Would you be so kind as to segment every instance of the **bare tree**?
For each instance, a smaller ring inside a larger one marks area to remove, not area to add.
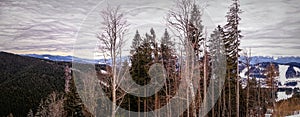
[[[188,47],[192,46],[189,44],[188,37],[190,36],[191,32],[189,31],[189,27],[190,13],[192,9],[192,1],[190,0],[178,0],[176,3],[176,9],[174,9],[170,10],[167,19],[167,21],[170,27],[178,32],[178,35],[175,35],[180,39],[181,43],[183,43],[185,51],[189,51]],[[181,71],[180,77],[185,79],[187,84],[188,84],[191,82],[189,78],[190,78],[189,72],[190,73],[191,73],[189,68],[191,67],[189,66],[184,66],[186,67],[181,66]],[[187,103],[187,108],[189,108],[188,103],[189,101],[189,91],[192,93],[194,92],[193,86],[190,86],[190,87],[186,89]],[[190,62],[187,58],[184,62],[187,63]],[[189,109],[187,111],[187,116],[189,117]],[[191,93],[191,96],[192,98],[196,95],[192,94]],[[186,54],[190,53],[188,52],[186,52]],[[186,55],[186,56],[190,56],[190,55]],[[182,65],[183,63],[183,62],[181,63]]]
[[[266,82],[268,87],[271,88],[271,98],[273,109],[274,112],[272,113],[276,113],[275,106],[276,106],[275,103],[275,86],[276,80],[275,82],[275,77],[278,76],[278,72],[276,72],[276,68],[274,64],[272,63],[271,63],[267,66],[266,71],[266,73],[265,73],[267,77]]]
[[[64,115],[64,111],[63,104],[64,100],[63,96],[58,94],[55,92],[54,92],[50,94],[46,100],[41,100],[39,107],[35,116],[45,116],[58,117],[62,117]]]
[[[117,99],[116,95],[117,83],[118,85],[117,79],[118,75],[117,74],[117,58],[121,53],[121,48],[122,48],[125,41],[124,39],[124,35],[125,35],[128,29],[128,25],[123,12],[122,13],[119,6],[115,8],[114,8],[109,5],[108,6],[105,10],[101,11],[101,16],[103,20],[101,23],[102,27],[101,26],[102,32],[97,35],[98,39],[100,40],[102,49],[107,51],[111,59],[112,63],[112,73],[111,71],[112,77],[111,81],[112,97],[112,103],[113,103],[111,112],[111,116],[114,117],[117,109],[116,103]]]
[[[180,64],[184,65],[183,69],[181,69],[180,77],[184,79],[188,85],[188,88],[186,93],[188,99],[190,93],[190,95],[191,99],[195,99],[195,91],[194,87],[190,78],[195,75],[193,71],[200,66],[195,66],[194,62],[195,63],[196,63],[195,58],[198,59],[199,57],[200,45],[200,41],[204,40],[201,38],[202,34],[201,35],[203,26],[201,24],[201,15],[202,15],[199,9],[199,6],[196,5],[194,1],[190,0],[177,0],[176,3],[175,8],[169,11],[167,18],[167,21],[169,25],[169,27],[177,32],[175,35],[179,38],[184,48],[186,59]],[[188,117],[191,112],[192,116],[196,116],[196,109],[195,100],[192,100],[191,106],[191,111],[190,113],[188,108]],[[198,76],[198,80],[200,80],[200,76]],[[187,100],[188,103],[190,100]]]
[[[245,66],[246,64],[247,72],[247,87],[246,91],[247,89],[246,94],[246,117],[248,117],[250,113],[249,112],[249,99],[250,93],[249,95],[250,91],[250,70],[251,54],[251,49],[248,51],[245,50],[243,53],[244,60],[242,62]]]

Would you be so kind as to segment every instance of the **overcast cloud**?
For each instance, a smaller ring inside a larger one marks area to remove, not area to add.
[[[75,55],[86,57],[90,57],[94,52],[97,42],[96,33],[99,32],[101,19],[99,13],[108,4],[104,1],[96,0],[72,0],[70,1],[64,0],[0,0],[0,50],[17,53],[44,53],[64,55],[74,55],[73,50],[74,45],[77,50]],[[241,0],[241,6],[243,12],[241,15],[242,20],[240,28],[244,37],[241,41],[242,48],[252,48],[253,55],[274,56],[300,56],[300,0]],[[124,51],[128,50],[133,35],[138,28],[143,35],[153,26],[159,38],[166,27],[165,19],[167,11],[172,8],[172,0],[109,0],[111,5],[121,5],[126,14],[131,30],[127,36],[128,40],[125,47]],[[205,7],[205,13],[203,19],[204,23],[207,27],[209,32],[218,25],[223,25],[227,22],[225,16],[231,1],[229,0],[199,0],[200,6]]]

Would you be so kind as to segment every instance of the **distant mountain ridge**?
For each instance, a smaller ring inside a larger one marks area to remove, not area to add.
[[[253,64],[261,63],[266,62],[271,62],[284,64],[289,63],[300,63],[300,56],[296,56],[284,57],[280,57],[264,56],[252,56],[254,57],[250,57],[251,61],[250,63]],[[242,60],[246,57],[242,56],[238,59],[241,60]]]
[[[55,61],[61,61],[70,62],[74,61],[75,62],[92,63],[110,63],[110,61],[108,58],[107,60],[103,59],[97,59],[99,60],[92,59],[88,59],[71,56],[70,55],[66,56],[57,55],[43,54],[19,54],[22,56],[27,56],[37,58],[50,60]],[[280,57],[262,56],[254,56],[252,57],[251,58],[251,64],[254,64],[266,62],[271,62],[284,64],[291,63],[300,63],[300,56],[298,57],[293,56],[289,57]],[[242,60],[244,57],[242,56],[238,59]],[[126,57],[122,57],[122,59],[125,59],[129,57],[124,56]]]
[[[106,64],[111,64],[111,60],[109,59],[89,59],[81,58],[68,55],[70,56],[66,56],[56,55],[44,54],[19,54],[22,56],[34,57],[35,58],[44,59],[53,61],[68,62],[77,62],[82,63],[99,64],[103,64],[108,63]],[[122,57],[122,61],[123,61],[128,58],[125,56],[126,57]]]
[[[277,67],[277,70],[279,65],[285,65],[289,67],[290,68],[285,71],[281,71],[282,73],[286,73],[286,78],[300,77],[300,74],[298,70],[300,67],[300,57],[281,57],[261,56],[252,56],[254,57],[250,57],[251,60],[250,65],[251,63],[251,68],[250,72],[252,73],[251,76],[254,77],[259,78],[263,78],[267,77],[263,75],[262,74],[264,70],[270,63],[270,62],[274,63]],[[106,63],[111,64],[111,63],[110,59],[104,60],[106,59],[100,59],[96,60],[92,59],[87,59],[71,56],[49,55],[51,54],[24,54],[20,56],[27,56],[36,58],[49,60],[53,61],[75,62],[84,63],[99,64],[104,64]],[[245,68],[247,66],[243,65],[240,65],[240,72],[242,72]],[[242,55],[239,59],[239,61],[243,61],[245,57],[243,56]],[[122,57],[122,61],[123,61],[129,57]],[[256,67],[259,63],[260,65],[260,69],[259,69]]]

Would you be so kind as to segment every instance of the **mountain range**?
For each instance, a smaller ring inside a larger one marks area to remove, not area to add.
[[[109,59],[91,59],[81,58],[73,56],[64,56],[58,55],[42,54],[19,54],[22,56],[32,57],[42,59],[54,61],[67,62],[76,62],[80,63],[97,64],[111,64],[111,60]],[[128,57],[125,56],[121,58],[122,60],[123,61],[127,59]]]
[[[27,56],[37,58],[50,60],[55,61],[61,61],[70,62],[75,61],[73,62],[91,63],[96,63],[94,64],[101,63],[110,63],[110,61],[108,58],[107,60],[103,59],[88,59],[71,56],[70,55],[66,56],[57,55],[43,54],[19,54],[22,56]],[[262,56],[252,56],[254,57],[250,57],[251,61],[250,63],[253,64],[262,63],[266,62],[264,63],[270,62],[283,64],[294,63],[300,63],[300,56],[298,57],[293,56],[289,57],[280,57]],[[240,59],[240,61],[246,57],[241,56]],[[128,57],[125,56],[121,58],[123,59],[127,59]]]
[[[289,78],[300,77],[300,70],[299,72],[300,66],[300,57],[290,56],[292,57],[281,57],[261,56],[252,56],[254,57],[250,57],[250,70],[251,74],[250,75],[251,77],[260,78],[266,78],[266,77],[263,73],[265,72],[265,68],[271,63],[273,63],[276,67],[277,71],[285,75],[281,75],[280,77],[284,76],[284,78]],[[111,64],[111,60],[109,59],[88,59],[71,56],[50,55],[48,54],[24,54],[21,56],[27,56],[36,58],[49,60],[53,61],[76,62],[82,63],[99,64],[103,64],[108,63],[106,64]],[[246,71],[242,71],[245,70],[246,65],[242,64],[240,66],[241,75],[243,76],[246,75]],[[238,61],[241,61],[245,60],[245,56],[241,56]],[[124,56],[123,58],[122,56],[122,61],[126,60],[127,59],[128,61],[128,57]],[[282,66],[284,66],[288,69],[284,69],[284,72]]]

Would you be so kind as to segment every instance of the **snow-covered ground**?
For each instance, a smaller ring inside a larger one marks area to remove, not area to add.
[[[285,116],[288,117],[300,117],[300,111],[297,112],[296,111],[294,115]]]
[[[279,83],[280,81],[282,85],[285,84],[286,78],[286,72],[289,66],[287,65],[279,65]]]
[[[293,67],[296,72],[300,72],[300,68],[296,67]]]
[[[277,92],[277,97],[276,101],[284,100],[292,97],[293,95],[293,93],[289,94],[286,94],[286,92]]]
[[[289,88],[293,89],[296,88],[300,88],[300,78],[286,78],[286,73],[288,69],[291,66],[287,65],[279,65],[279,76],[277,77],[276,78],[281,85],[282,86],[278,86],[278,88],[282,88],[284,90],[284,88]],[[277,97],[276,101],[284,100],[292,97],[294,93],[293,91],[291,94],[286,94],[286,92],[284,91],[280,91],[282,92],[277,92]],[[246,67],[240,73],[240,75],[242,79],[242,84],[243,88],[247,86],[247,75],[244,75],[248,72]],[[297,85],[295,86],[286,86],[287,83],[291,83],[292,82],[297,82]],[[256,78],[256,79],[258,83],[260,79],[260,82],[265,82],[265,78]],[[298,67],[294,67],[294,69],[296,72],[300,72],[300,69]],[[262,85],[262,87],[267,87],[264,85]],[[261,69],[263,68],[258,68]],[[252,79],[251,77],[250,79]]]

